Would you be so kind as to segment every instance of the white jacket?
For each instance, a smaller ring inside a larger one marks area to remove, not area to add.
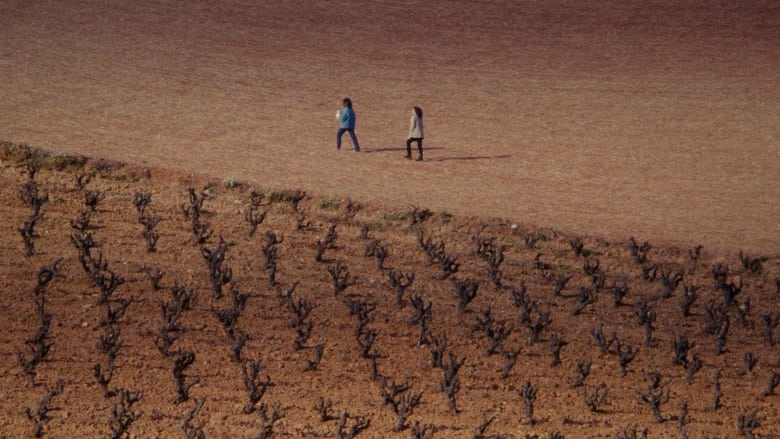
[[[423,124],[423,120],[416,115],[412,115],[410,121],[410,129],[408,138],[424,138]]]

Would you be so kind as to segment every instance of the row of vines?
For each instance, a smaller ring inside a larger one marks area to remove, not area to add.
[[[175,176],[155,177],[112,162],[75,159],[59,170],[42,151],[6,145],[2,197],[9,212],[4,223],[1,309],[5,316],[2,385],[9,390],[0,407],[0,430],[10,437],[225,437],[260,438],[285,437],[537,438],[600,437],[622,439],[649,437],[780,437],[780,349],[780,268],[777,257],[745,254],[719,255],[693,243],[689,249],[660,248],[631,236],[619,244],[489,219],[454,217],[415,206],[397,212],[348,200],[319,199],[303,191],[259,190],[244,184],[221,185],[204,178]]]

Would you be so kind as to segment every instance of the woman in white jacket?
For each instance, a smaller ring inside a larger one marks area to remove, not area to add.
[[[410,120],[410,128],[409,135],[406,142],[406,147],[407,151],[406,158],[411,160],[411,144],[413,141],[417,143],[417,148],[419,154],[417,160],[422,162],[423,158],[423,153],[422,142],[424,137],[423,124],[423,113],[420,107],[415,106],[413,109],[413,113]]]

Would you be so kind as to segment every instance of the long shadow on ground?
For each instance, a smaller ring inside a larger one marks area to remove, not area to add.
[[[474,156],[452,157],[439,157],[431,159],[428,159],[428,161],[435,161],[439,162],[443,161],[460,160],[479,160],[502,159],[506,159],[511,157],[511,155],[498,155],[494,156]]]
[[[447,157],[436,157],[427,159],[427,161],[438,162],[457,160],[480,160],[503,159],[511,158],[511,155],[496,155],[494,156],[469,156]],[[407,148],[401,147],[381,147],[373,149],[365,149],[361,150],[365,153],[374,153],[397,152],[405,152]],[[446,149],[443,147],[425,147],[424,152]],[[413,144],[412,153],[416,154],[417,150]]]
[[[405,152],[407,148],[403,147],[381,147],[374,149],[365,149],[361,150],[366,153],[374,153],[395,152]],[[442,147],[425,147],[424,151],[434,150],[438,150],[445,149]],[[413,148],[413,152],[417,153],[416,152],[416,144]]]

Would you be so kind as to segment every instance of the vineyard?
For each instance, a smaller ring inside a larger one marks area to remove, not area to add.
[[[462,217],[420,206],[384,207],[355,200],[323,198],[307,189],[256,188],[240,181],[137,167],[101,159],[61,155],[5,142],[0,149],[3,214],[0,306],[3,332],[0,414],[0,437],[213,438],[321,437],[326,438],[659,438],[780,437],[780,260],[777,255],[713,253],[692,241],[688,248],[657,248],[649,236],[627,236],[621,243],[567,233],[513,219]]]

